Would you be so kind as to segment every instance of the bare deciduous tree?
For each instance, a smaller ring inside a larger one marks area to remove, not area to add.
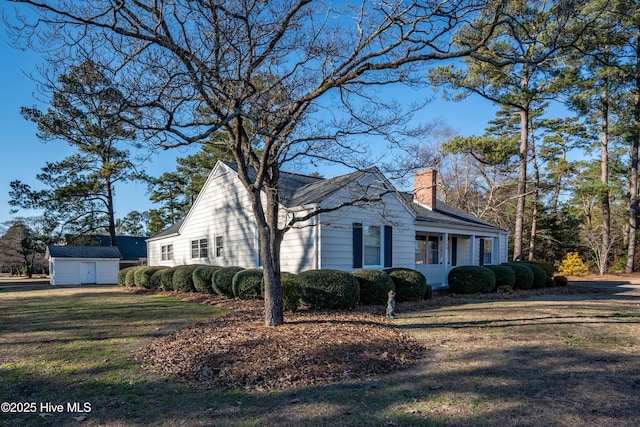
[[[383,98],[380,88],[394,83],[425,85],[425,68],[430,62],[472,55],[491,34],[501,8],[501,1],[485,0],[342,1],[336,2],[301,0],[186,1],[100,0],[85,2],[46,0],[17,0],[32,6],[36,19],[16,19],[10,23],[17,41],[29,46],[55,46],[58,64],[64,64],[79,51],[113,70],[115,80],[130,105],[145,112],[135,125],[167,147],[209,140],[218,130],[227,133],[227,139],[216,142],[228,146],[238,165],[238,176],[251,198],[260,237],[265,286],[265,324],[283,324],[282,292],[280,282],[280,245],[286,230],[310,217],[288,214],[286,223],[279,223],[280,213],[278,182],[283,164],[301,159],[327,160],[356,166],[371,149],[360,136],[381,136],[394,145],[402,142],[410,112]],[[452,50],[452,32],[469,23],[482,10],[495,18],[473,28],[478,36],[461,50]]]

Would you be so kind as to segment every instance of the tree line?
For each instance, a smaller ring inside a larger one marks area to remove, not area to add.
[[[286,224],[279,223],[278,180],[281,168],[331,163],[360,168],[372,165],[372,145],[381,145],[394,152],[411,150],[428,129],[411,121],[415,112],[428,107],[428,94],[408,105],[394,101],[384,89],[400,83],[421,89],[440,88],[446,97],[461,99],[472,92],[498,105],[501,111],[484,135],[445,140],[438,149],[420,147],[427,154],[425,162],[378,162],[383,172],[423,166],[432,159],[447,176],[442,194],[449,200],[512,230],[514,259],[554,255],[574,244],[583,247],[591,240],[605,268],[616,257],[626,257],[626,270],[634,270],[637,224],[638,122],[640,118],[639,23],[638,5],[633,1],[465,0],[438,3],[429,0],[332,2],[306,0],[103,2],[78,3],[52,0],[19,0],[14,3],[34,7],[5,18],[16,46],[44,49],[48,58],[40,82],[48,96],[63,90],[62,98],[51,97],[53,111],[23,110],[24,117],[35,122],[44,140],[54,135],[76,146],[78,157],[45,166],[41,179],[56,186],[60,197],[93,188],[92,196],[81,198],[82,205],[65,205],[16,181],[12,187],[15,206],[52,203],[47,211],[84,214],[64,217],[65,227],[90,228],[99,217],[114,236],[112,189],[116,182],[142,178],[126,147],[139,143],[143,151],[199,143],[222,149],[238,166],[239,179],[250,197],[260,237],[265,286],[265,324],[275,326],[283,323],[279,246],[285,232],[314,214],[292,214]],[[179,173],[153,183],[159,194],[169,194],[162,211],[147,214],[158,223],[173,222],[189,199],[168,186],[185,187]],[[599,180],[590,179],[595,163],[570,159],[573,147],[593,147],[595,131],[599,136],[594,148],[601,151]],[[548,103],[563,102],[578,118],[548,119]],[[360,196],[361,203],[380,202],[380,193]],[[628,214],[622,226],[616,209],[624,206]],[[67,177],[82,177],[70,186]]]

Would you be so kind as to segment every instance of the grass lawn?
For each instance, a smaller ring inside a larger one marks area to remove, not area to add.
[[[427,347],[428,358],[412,369],[373,380],[267,392],[205,389],[148,371],[135,361],[136,352],[156,337],[163,336],[179,328],[225,314],[222,308],[180,301],[161,296],[126,293],[115,287],[56,288],[0,282],[0,402],[14,402],[13,409],[36,410],[28,413],[0,412],[0,426],[80,425],[123,426],[261,426],[265,425],[350,426],[640,426],[640,293],[626,292],[600,294],[548,295],[520,301],[469,300],[460,305],[427,307],[419,311],[402,313],[395,324]]]

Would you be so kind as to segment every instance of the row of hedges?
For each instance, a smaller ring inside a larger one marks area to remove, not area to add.
[[[553,264],[542,261],[540,262],[507,262],[500,265],[474,266],[464,266],[452,268],[448,276],[450,290],[455,293],[468,294],[478,292],[482,293],[497,292],[498,290],[509,291],[516,289],[528,290],[556,286],[566,286],[567,280],[562,276],[554,276]]]
[[[352,273],[335,270],[311,270],[298,274],[282,273],[282,288],[285,310],[294,311],[304,304],[313,309],[338,309],[351,308],[359,303],[367,305],[386,304],[389,291],[395,291],[397,302],[415,301],[431,297],[432,291],[422,273],[409,269],[396,268],[384,270],[359,270]],[[169,291],[192,292],[215,294],[243,299],[264,298],[263,273],[261,269],[244,269],[240,267],[224,267],[196,265],[184,265],[171,268],[161,267],[132,267],[121,270],[119,276],[119,285]]]

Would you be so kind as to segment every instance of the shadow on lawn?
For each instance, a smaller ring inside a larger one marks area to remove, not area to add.
[[[243,425],[372,426],[395,425],[442,425],[459,426],[480,425],[523,426],[546,425],[633,425],[640,417],[640,380],[636,356],[613,356],[574,349],[558,351],[524,345],[506,352],[480,351],[453,357],[457,365],[466,367],[454,372],[438,373],[423,369],[414,369],[376,380],[262,393],[233,390],[204,390],[172,379],[125,383],[99,381],[74,384],[71,380],[34,377],[23,371],[0,369],[0,378],[22,376],[20,384],[12,387],[0,386],[4,401],[67,403],[72,402],[90,402],[91,412],[53,414],[43,417],[37,414],[0,414],[0,424],[8,426],[43,425],[48,426],[77,425],[76,417],[86,417],[82,425],[209,425],[222,426]]]

